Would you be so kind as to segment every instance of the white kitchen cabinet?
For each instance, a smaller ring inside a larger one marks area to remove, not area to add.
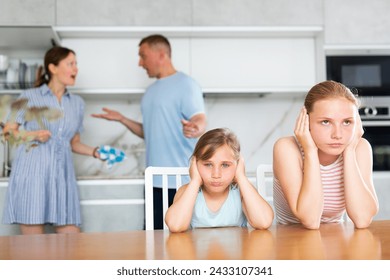
[[[35,72],[38,68],[38,66],[43,64],[44,56],[47,50],[51,48],[55,44],[59,44],[59,40],[51,26],[0,26],[0,54],[7,56],[9,64],[7,70],[0,72],[0,94],[17,95],[21,92],[20,88],[28,88],[34,83],[35,77]],[[21,63],[26,63],[25,75],[21,72]],[[20,80],[21,75],[25,80]]]
[[[141,37],[135,38],[113,38],[109,39],[103,38],[90,38],[86,39],[72,38],[66,38],[61,41],[62,46],[68,47],[74,50],[77,56],[79,71],[75,86],[78,92],[88,93],[98,92],[131,94],[132,93],[141,93],[153,80],[148,77],[146,71],[142,68],[138,66],[139,59],[138,54],[138,47]],[[172,58],[175,66],[182,71],[189,72],[189,38],[173,38],[170,40],[172,47]]]
[[[144,208],[144,179],[107,179],[103,180],[95,179],[78,180],[80,195],[80,199],[82,220],[82,224],[81,228],[82,232],[102,232],[117,231],[140,230],[144,229]],[[18,225],[5,225],[0,223],[0,236],[20,234]],[[7,180],[0,182],[0,222],[3,214],[5,197],[8,185]],[[48,232],[53,232],[53,227],[47,227]]]
[[[306,92],[318,79],[320,71],[323,67],[319,54],[322,49],[317,41],[321,38],[322,28],[314,26],[296,27],[185,27],[62,27],[58,26],[53,28],[61,41],[62,45],[74,49],[77,53],[79,69],[78,78],[73,92],[83,95],[95,94],[140,95],[153,80],[148,78],[144,70],[138,66],[138,46],[140,39],[149,34],[158,33],[166,35],[172,44],[172,57],[174,65],[177,69],[194,77],[199,83],[205,93],[222,93],[237,94],[250,93],[259,94],[272,92],[301,93]]]
[[[315,83],[316,75],[315,44],[315,38],[193,38],[191,41],[191,74],[204,88],[213,89],[223,88],[228,89],[235,89],[242,92],[259,90],[260,91],[299,91],[305,92]]]

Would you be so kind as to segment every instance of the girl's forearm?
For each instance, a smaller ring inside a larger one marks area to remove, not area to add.
[[[241,177],[237,181],[240,191],[242,198],[243,209],[249,223],[253,228],[258,229],[265,229],[271,226],[274,216],[272,208],[261,196],[258,191],[250,182],[246,177]]]
[[[167,225],[171,232],[179,232],[186,231],[189,227],[191,221],[193,210],[195,204],[196,198],[198,194],[199,186],[195,185],[190,182],[186,189],[179,198],[174,200],[173,204],[169,207],[165,217],[165,221]]]
[[[378,210],[378,202],[373,187],[372,180],[365,180],[365,177],[360,168],[354,151],[346,151],[344,154],[344,191],[347,211],[350,218],[358,228],[365,228],[371,223],[372,219]]]
[[[318,228],[320,224],[323,207],[323,196],[322,183],[320,171],[320,165],[317,153],[305,153],[303,177],[302,184],[296,205],[295,214],[304,226],[308,228]]]

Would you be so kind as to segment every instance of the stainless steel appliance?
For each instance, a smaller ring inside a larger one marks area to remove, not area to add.
[[[342,83],[351,88],[357,89],[358,96],[386,96],[390,95],[390,55],[328,55],[326,58],[326,64],[327,80],[334,80]]]
[[[364,131],[363,137],[369,141],[372,147],[373,153],[373,171],[390,171],[390,96],[385,97],[363,97],[361,109],[359,111],[363,123]]]

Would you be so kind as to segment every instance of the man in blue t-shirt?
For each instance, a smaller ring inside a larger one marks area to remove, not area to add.
[[[145,139],[146,149],[146,166],[181,167],[187,167],[198,137],[202,135],[206,128],[206,119],[203,96],[201,88],[191,77],[175,69],[171,60],[171,47],[169,41],[163,35],[152,35],[142,39],[139,44],[139,65],[145,69],[150,78],[158,78],[155,82],[147,88],[141,102],[141,108],[143,119],[143,123],[127,118],[120,113],[103,107],[104,114],[93,114],[92,116],[120,122],[136,135]],[[162,196],[161,185],[157,181],[154,188],[154,229],[163,229],[162,208]],[[172,183],[169,190],[169,204],[171,206],[176,189]]]

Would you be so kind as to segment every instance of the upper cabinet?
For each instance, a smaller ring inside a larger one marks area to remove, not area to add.
[[[327,0],[322,2],[324,3],[325,27],[325,44],[331,48],[336,48],[340,45],[342,49],[350,45],[352,50],[357,45],[368,50],[378,48],[382,45],[390,45],[390,19],[389,15],[390,7],[390,1],[386,0],[375,0],[371,1],[359,0]]]
[[[306,92],[315,82],[318,77],[317,62],[318,45],[317,40],[321,39],[322,28],[314,26],[308,27],[182,27],[53,27],[64,46],[74,49],[78,57],[79,74],[75,91],[82,94],[97,93],[116,93],[120,94],[135,93],[141,93],[153,81],[146,76],[145,70],[138,66],[138,45],[141,38],[152,33],[161,33],[168,37],[172,45],[172,59],[176,69],[187,73],[196,79],[203,88],[205,93],[250,93],[259,94],[272,92],[301,93]]]
[[[194,78],[199,81],[202,86],[210,91],[225,91],[264,93],[271,92],[306,92],[308,88],[315,83],[316,77],[315,45],[314,38],[258,38],[196,38],[191,40],[191,73]]]
[[[34,55],[34,52],[44,52],[48,49],[55,44],[59,44],[60,42],[58,37],[51,26],[0,26],[0,52],[3,54],[8,54],[12,56],[13,53],[21,52],[30,54]]]
[[[55,20],[56,8],[56,0],[33,0],[29,1],[21,0],[1,0],[0,5],[0,26],[51,26],[56,24]]]
[[[33,86],[34,82],[37,77],[39,66],[43,64],[44,53],[55,44],[59,44],[59,40],[51,26],[36,26],[32,27],[20,26],[0,26],[0,53],[3,58],[3,64],[0,73],[0,94],[19,94],[20,90]]]
[[[42,59],[45,51],[52,46],[53,42],[58,43],[58,39],[52,29],[56,22],[55,16],[56,14],[56,0],[33,0],[29,1],[21,0],[0,0],[0,54],[6,55],[12,58],[17,58],[21,56],[38,57]]]
[[[148,1],[131,0],[125,1],[100,0],[98,6],[95,0],[57,0],[56,25],[63,26],[310,26],[323,24],[322,0],[223,0],[170,0]]]

